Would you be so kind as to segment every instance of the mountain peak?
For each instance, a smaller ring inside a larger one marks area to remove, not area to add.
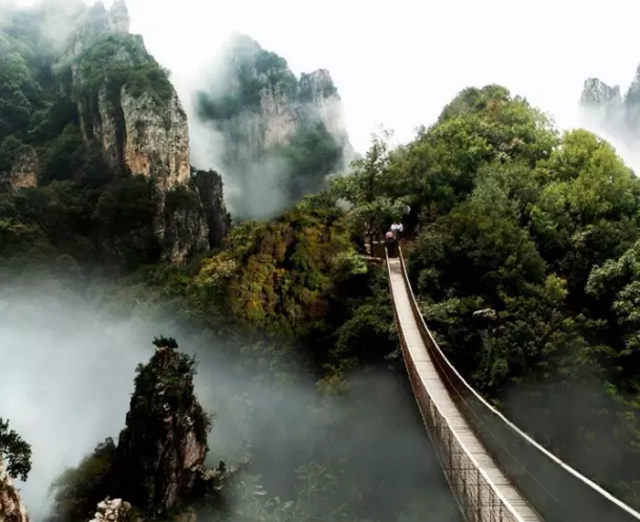
[[[263,48],[249,36],[237,34],[232,37],[219,65],[218,78],[225,79],[214,83],[207,92],[198,93],[198,114],[201,121],[213,125],[225,140],[224,155],[220,160],[229,190],[227,194],[229,204],[235,214],[247,219],[260,219],[273,215],[294,204],[306,194],[315,192],[324,186],[327,176],[344,170],[351,160],[352,152],[344,121],[341,102],[329,70],[321,69],[297,77],[289,67],[285,58]]]
[[[584,83],[583,91],[581,97],[581,105],[594,107],[595,106],[599,107],[605,105],[618,105],[622,103],[622,99],[619,86],[611,87],[597,78],[588,78]]]
[[[324,69],[319,69],[308,74],[302,73],[299,82],[299,93],[301,100],[308,101],[317,101],[325,98],[334,97],[338,100],[339,98],[336,87],[328,70]]]
[[[596,128],[600,132],[604,132],[630,147],[636,147],[640,136],[640,65],[636,70],[633,80],[623,97],[619,86],[611,87],[599,79],[594,77],[589,78],[585,81],[580,101],[581,117],[584,124],[591,128]]]
[[[126,34],[128,34],[130,30],[130,21],[129,12],[125,0],[116,0],[113,4],[108,14],[108,27],[111,32]]]

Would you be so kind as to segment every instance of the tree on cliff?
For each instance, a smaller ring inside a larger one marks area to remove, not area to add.
[[[0,462],[3,458],[8,460],[7,473],[13,478],[20,477],[22,481],[26,480],[31,468],[31,457],[32,453],[31,446],[25,441],[13,430],[9,429],[9,421],[0,417]]]

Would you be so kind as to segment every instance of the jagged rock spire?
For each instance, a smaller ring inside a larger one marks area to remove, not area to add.
[[[31,522],[19,495],[5,469],[2,461],[0,458],[0,522]]]
[[[113,4],[108,15],[108,26],[110,31],[115,33],[128,34],[130,30],[130,21],[129,12],[125,0],[116,0]]]
[[[622,99],[619,86],[611,87],[597,78],[589,78],[585,81],[580,103],[584,106],[595,106],[600,107],[606,105],[619,105],[622,103]]]
[[[167,343],[156,343],[157,350],[147,365],[140,367],[135,382],[135,387],[126,421],[126,428],[121,432],[118,445],[118,466],[119,488],[133,504],[144,513],[149,515],[168,510],[191,496],[199,478],[203,478],[205,458],[208,450],[207,435],[212,424],[195,396],[193,381],[195,371],[194,360]]]

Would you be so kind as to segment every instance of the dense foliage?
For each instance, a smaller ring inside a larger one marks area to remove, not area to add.
[[[127,34],[106,34],[99,37],[79,58],[77,62],[78,71],[81,81],[77,85],[74,97],[82,101],[87,116],[99,117],[98,110],[98,101],[101,90],[105,90],[108,100],[114,105],[119,104],[124,87],[135,98],[145,95],[151,97],[159,111],[165,111],[174,91],[167,74],[147,51],[140,36]]]
[[[84,457],[77,467],[68,468],[55,479],[50,489],[53,494],[53,511],[47,522],[52,522],[72,520],[85,520],[95,512],[97,504],[109,496],[114,485],[112,478],[112,473],[116,460],[117,449],[113,439],[107,438],[104,443],[98,444],[92,453]]]
[[[292,137],[291,141],[283,147],[279,153],[285,161],[285,165],[283,174],[289,178],[286,184],[289,192],[288,197],[293,202],[300,201],[305,195],[314,193],[323,188],[325,184],[325,180],[328,175],[333,173],[342,160],[343,147],[333,135],[328,131],[323,123],[318,122],[302,129]]]
[[[6,470],[10,477],[14,478],[19,477],[23,480],[26,480],[28,475],[31,470],[31,446],[16,432],[9,428],[9,420],[3,420],[0,416],[0,460],[8,460],[8,465]]]
[[[344,197],[354,205],[350,218],[368,232],[379,231],[390,222],[392,205],[409,202],[410,212],[406,220],[416,239],[410,247],[409,268],[425,317],[453,362],[479,389],[507,411],[508,415],[551,449],[631,503],[637,504],[637,467],[629,462],[640,462],[637,397],[640,372],[636,355],[635,260],[638,239],[640,183],[608,144],[585,130],[573,130],[560,136],[542,114],[500,86],[490,86],[465,90],[445,108],[439,120],[430,129],[421,129],[414,142],[384,155],[378,138],[367,156],[368,168],[357,167],[355,177],[334,183],[334,197]],[[473,315],[478,310],[494,310],[496,321]]]

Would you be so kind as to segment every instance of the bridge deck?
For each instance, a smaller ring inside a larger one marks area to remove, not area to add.
[[[435,367],[425,346],[415,317],[412,311],[410,297],[405,286],[403,273],[399,259],[393,257],[389,262],[390,281],[398,318],[410,355],[414,362],[420,377],[431,399],[446,418],[460,440],[475,459],[503,497],[513,508],[523,522],[541,522],[541,518],[532,510],[526,500],[499,468],[475,435],[467,421],[449,395]],[[491,520],[481,515],[481,519]]]

